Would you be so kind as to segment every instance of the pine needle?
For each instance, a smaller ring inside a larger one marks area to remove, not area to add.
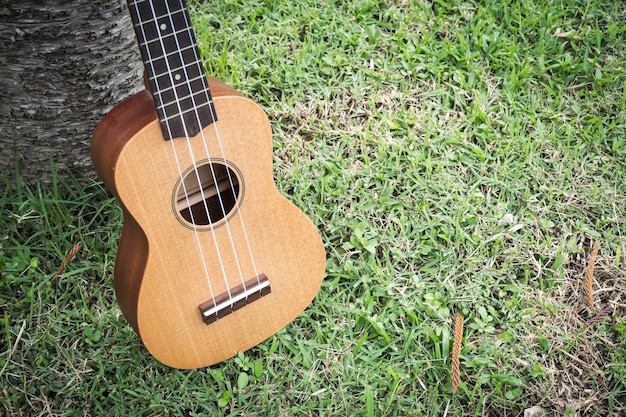
[[[81,248],[81,247],[80,243],[76,243],[70,251],[63,262],[60,266],[56,273],[55,277],[52,281],[50,285],[55,286],[59,280],[61,275],[65,269],[66,266],[73,257],[78,253]]]
[[[597,256],[600,244],[600,240],[596,240],[592,249],[588,262],[585,279],[585,291],[588,308],[591,310],[594,310],[593,287],[594,264]]]
[[[452,388],[452,392],[455,393],[457,392],[460,381],[459,359],[461,348],[461,344],[463,333],[463,317],[460,312],[457,312],[456,315],[454,331],[454,337],[452,353],[452,365],[451,370]]]

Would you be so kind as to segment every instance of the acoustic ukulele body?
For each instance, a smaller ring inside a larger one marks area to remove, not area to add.
[[[312,300],[321,284],[325,267],[325,253],[318,231],[304,214],[279,193],[273,181],[271,128],[264,112],[253,102],[219,81],[208,79],[218,119],[194,137],[164,140],[150,92],[143,91],[127,99],[106,115],[95,131],[92,143],[92,157],[97,173],[122,204],[124,221],[115,267],[114,287],[121,310],[153,356],[165,364],[177,368],[198,368],[222,361],[263,341],[295,318]]]

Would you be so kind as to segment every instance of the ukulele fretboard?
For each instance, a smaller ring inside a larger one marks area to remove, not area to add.
[[[194,35],[184,0],[170,0],[154,2],[149,0],[129,0],[128,4],[133,22],[146,72],[165,140],[179,137],[193,137],[205,127],[216,121],[214,108]]]

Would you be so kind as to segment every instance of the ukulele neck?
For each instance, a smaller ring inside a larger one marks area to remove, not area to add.
[[[137,37],[142,58],[165,141],[180,137],[193,137],[206,127],[217,120],[211,96],[187,10],[185,6],[185,0],[168,0],[154,2],[150,0],[127,0]]]

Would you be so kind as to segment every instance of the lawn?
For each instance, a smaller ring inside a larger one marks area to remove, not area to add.
[[[0,416],[45,416],[520,416],[531,406],[541,406],[549,416],[605,416],[626,414],[626,22],[626,9],[620,1],[596,0],[431,1],[298,1],[224,0],[189,4],[208,74],[225,81],[260,104],[270,117],[274,133],[274,175],[278,188],[316,224],[327,252],[327,275],[315,300],[295,321],[256,347],[218,365],[196,370],[174,370],[154,361],[120,313],[112,287],[115,253],[121,228],[121,209],[100,182],[55,176],[52,186],[26,187],[4,182],[0,201]],[[459,387],[453,392],[451,370],[455,314],[463,315]],[[76,242],[82,247],[55,279],[57,271]],[[585,272],[593,265],[590,295],[585,292]],[[596,259],[589,262],[594,242],[601,244]]]

